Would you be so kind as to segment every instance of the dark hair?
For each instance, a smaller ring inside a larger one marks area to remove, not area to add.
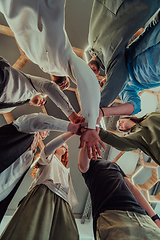
[[[62,83],[63,83],[64,79],[64,76],[61,76],[54,81],[57,85],[58,85]]]
[[[147,114],[143,116],[144,117],[138,118],[133,116],[131,117],[122,117],[119,119],[129,119],[135,123],[139,123],[144,120],[147,116]]]
[[[97,70],[100,70],[100,63],[99,65],[98,61],[94,60],[90,60],[88,63],[88,65],[97,65],[95,66],[99,69]]]

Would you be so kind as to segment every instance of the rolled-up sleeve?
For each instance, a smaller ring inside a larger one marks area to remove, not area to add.
[[[133,115],[141,111],[141,100],[139,96],[137,91],[132,87],[131,87],[128,83],[124,89],[123,89],[119,95],[121,99],[123,102],[124,103],[130,103],[134,106],[134,110],[132,114],[130,115]]]

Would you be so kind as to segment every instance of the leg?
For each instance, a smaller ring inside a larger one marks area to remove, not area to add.
[[[99,239],[102,240],[113,240],[117,239],[122,240],[126,239],[133,240],[146,240],[151,239],[158,240],[160,235],[160,230],[157,226],[151,219],[149,216],[137,213],[125,211],[113,210],[107,210],[107,211],[101,214],[97,221],[97,235],[99,235]]]
[[[6,228],[1,236],[1,240],[9,240],[7,239],[18,240],[49,240],[54,239],[77,240],[79,239],[76,224],[72,213],[68,204],[61,198],[48,189],[45,185],[37,185],[29,192],[21,202],[19,206]]]

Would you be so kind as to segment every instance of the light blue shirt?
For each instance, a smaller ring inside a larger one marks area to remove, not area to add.
[[[160,22],[154,26],[152,25],[147,27],[146,30],[139,39],[132,44],[127,51],[127,64],[129,72],[128,81],[126,86],[120,94],[120,97],[124,103],[128,102],[134,105],[134,111],[131,115],[138,113],[141,109],[141,101],[138,93],[146,89],[154,88],[160,86]]]

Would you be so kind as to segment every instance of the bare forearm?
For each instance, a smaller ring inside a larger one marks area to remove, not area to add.
[[[145,210],[146,210],[146,211],[150,217],[154,216],[156,214],[148,202],[145,198],[137,188],[137,187],[132,184],[126,177],[125,180],[127,183],[134,196],[138,202],[141,207]]]
[[[79,167],[79,170],[84,173],[88,171],[87,170],[89,169],[89,164],[90,160],[89,160],[87,151],[87,147],[86,142],[83,147],[84,148],[81,148],[79,155],[78,163]]]
[[[130,103],[123,103],[125,104],[121,104],[117,106],[108,107],[106,108],[102,108],[104,113],[104,116],[108,116],[119,115],[130,115],[132,114],[134,110],[134,106]]]

